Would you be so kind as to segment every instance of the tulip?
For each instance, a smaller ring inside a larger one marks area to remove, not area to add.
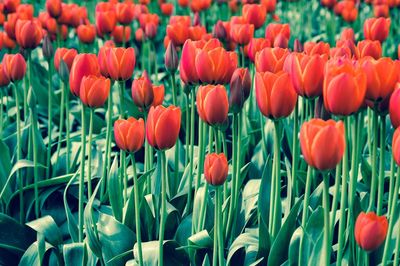
[[[116,25],[117,21],[116,15],[114,11],[106,11],[104,12],[97,12],[96,15],[96,26],[99,34],[102,36],[105,34],[110,34],[114,29]]]
[[[154,96],[154,94],[152,84],[145,71],[144,71],[141,77],[134,80],[131,88],[133,101],[137,107],[146,110],[153,104]]]
[[[3,43],[4,47],[8,49],[14,49],[16,46],[16,44],[14,40],[10,38],[6,32],[3,32],[1,35],[2,35]],[[0,37],[1,39],[1,36]]]
[[[258,29],[262,27],[265,21],[266,17],[266,10],[264,6],[263,5],[251,4],[244,4],[242,8],[242,14],[247,23],[253,24],[255,29]]]
[[[366,57],[359,63],[365,72],[367,77],[367,84],[366,99],[377,102],[387,98],[391,95],[398,80],[398,74],[400,70],[400,66],[398,61],[394,61],[389,58],[383,58],[376,60],[370,57]]]
[[[117,25],[114,29],[112,33],[112,36],[115,42],[116,43],[123,44],[130,40],[131,36],[131,28],[127,26]]]
[[[201,26],[193,26],[188,28],[189,35],[189,39],[194,40],[194,41],[201,40],[207,33],[207,31],[205,27]]]
[[[274,48],[269,48],[269,47],[261,50],[260,52],[256,53],[255,60],[255,64],[257,72],[272,72],[276,73],[282,70],[287,56],[289,55],[289,51],[287,49],[279,48],[280,47]]]
[[[15,12],[17,8],[20,4],[20,0],[3,0],[2,3],[4,4],[4,8],[7,13],[11,13]]]
[[[42,28],[39,22],[38,21],[18,20],[16,24],[15,31],[17,43],[23,48],[26,49],[33,49],[37,47],[40,43],[43,37]]]
[[[287,48],[289,39],[290,39],[290,28],[289,24],[274,24],[272,23],[267,26],[265,33],[265,38],[269,40],[271,44],[275,47]]]
[[[85,76],[93,75],[98,76],[100,75],[100,70],[96,55],[94,54],[78,54],[74,59],[70,72],[70,81],[69,79],[71,93],[76,96],[80,96],[80,89],[82,78]]]
[[[269,72],[257,72],[255,79],[255,85],[256,99],[260,110],[263,115],[272,119],[278,119],[289,116],[293,111],[297,101],[297,94],[292,84],[289,74],[282,71],[275,73]]]
[[[146,136],[147,140],[151,146],[159,150],[164,150],[172,148],[175,144],[177,140],[179,134],[181,121],[181,111],[179,107],[174,106],[164,107],[160,105],[156,107],[151,107],[148,115],[148,119],[146,123]]]
[[[26,62],[22,55],[18,53],[16,54],[6,54],[4,55],[2,63],[5,75],[7,76],[7,78],[13,82],[17,81],[22,80],[26,72]]]
[[[304,50],[305,54],[312,55],[317,54],[322,55],[324,54],[329,55],[330,53],[330,47],[329,43],[321,42],[316,42],[318,43],[312,42],[305,42],[304,45]]]
[[[32,20],[33,18],[34,9],[32,5],[28,4],[22,4],[18,6],[16,12],[18,16],[19,19],[24,20]]]
[[[144,37],[144,32],[142,28],[138,28],[135,32],[135,40],[138,42],[142,42]]]
[[[385,18],[389,17],[389,6],[386,4],[375,4],[373,7],[373,12],[375,17],[383,17]]]
[[[167,47],[164,57],[164,60],[165,66],[168,72],[173,73],[177,70],[179,62],[178,54],[174,45],[172,42],[170,42]]]
[[[119,119],[115,121],[114,126],[114,136],[116,144],[120,149],[130,153],[134,153],[140,150],[143,145],[144,141],[145,134],[144,125],[144,120],[140,118],[138,120],[132,117],[127,118],[129,119]]]
[[[101,75],[102,75],[106,77],[110,77],[108,70],[108,65],[107,60],[108,54],[108,50],[112,49],[114,47],[110,47],[105,45],[101,47],[100,47],[98,55],[98,62],[100,70]]]
[[[230,89],[229,104],[234,113],[239,113],[242,108],[246,99],[250,96],[251,84],[251,79],[250,74],[247,68],[237,68],[233,74],[230,83]]]
[[[252,24],[233,24],[232,26],[231,24],[230,36],[233,41],[241,45],[245,45],[248,44],[253,37],[254,33],[254,25]]]
[[[381,17],[379,18],[370,18],[365,20],[364,25],[364,35],[365,39],[373,40],[377,40],[381,42],[385,41],[389,34],[389,31],[391,22],[390,18],[385,18]]]
[[[96,35],[96,30],[95,26],[91,24],[85,25],[81,24],[83,25],[79,25],[77,29],[77,33],[79,40],[83,43],[90,44],[94,42]]]
[[[46,4],[46,9],[50,16],[54,18],[58,18],[61,14],[62,10],[62,1],[60,0],[47,0],[45,6]]]
[[[211,3],[211,0],[191,0],[190,3],[190,8],[194,13],[204,11],[202,10],[206,10],[210,7]]]
[[[262,38],[252,38],[249,43],[248,46],[248,55],[249,59],[253,62],[255,61],[256,54],[263,49],[271,46],[271,44],[269,40]]]
[[[225,87],[222,85],[207,85],[199,87],[196,98],[197,106],[197,110],[200,117],[204,122],[210,125],[214,125],[218,126],[223,124],[226,120],[228,116],[229,106],[227,93]]]
[[[7,21],[5,21],[4,25],[4,29],[7,34],[11,39],[16,40],[16,36],[15,32],[16,24],[18,19],[18,15],[16,13],[12,13],[12,14],[7,15]]]
[[[156,14],[141,14],[139,18],[139,23],[141,28],[144,29],[145,29],[146,25],[149,24],[153,24],[157,27],[159,23],[159,16]]]
[[[75,49],[59,48],[58,48],[55,53],[54,58],[54,65],[57,71],[61,70],[60,69],[60,64],[61,60],[63,60],[67,66],[69,71],[71,70],[72,64],[74,60],[74,59],[77,55],[77,51]]]
[[[130,78],[133,74],[134,69],[136,60],[134,48],[131,47],[127,48],[110,48],[106,50],[107,71],[111,79],[116,80],[126,80]]]
[[[355,225],[354,233],[355,239],[358,245],[363,249],[367,251],[372,251],[378,248],[383,242],[385,240],[388,228],[388,222],[385,216],[378,216],[372,212],[365,213],[361,212],[357,218]]]
[[[345,116],[349,115],[358,111],[364,102],[367,86],[367,77],[363,70],[359,67],[354,67],[351,61],[347,60],[342,61],[340,59],[328,63],[325,70],[325,76],[323,88],[324,105],[327,110],[333,114]]]
[[[219,39],[223,41],[226,40],[229,34],[229,32],[227,32],[223,23],[221,20],[218,20],[216,24],[214,26],[213,30],[213,34],[214,38],[215,38]]]
[[[173,10],[173,4],[171,3],[162,3],[160,7],[161,9],[162,14],[166,16],[170,16],[172,14]]]
[[[380,59],[378,58],[382,57],[382,47],[380,42],[378,41],[367,40],[363,40],[357,43],[357,47],[359,55],[359,58],[364,58],[362,57],[370,56],[374,58],[375,59]]]
[[[180,76],[181,80],[186,84],[194,84],[198,83],[199,79],[196,69],[195,64],[195,62],[198,51],[193,41],[189,40],[187,40],[183,46],[181,57],[180,66],[179,64]]]
[[[130,3],[122,2],[124,3],[117,3],[115,6],[116,15],[117,19],[118,22],[124,25],[128,25],[133,21],[134,17],[134,12],[133,5]]]
[[[393,136],[392,145],[392,151],[395,162],[400,166],[400,128],[399,126],[395,131]]]
[[[7,86],[10,82],[10,80],[7,74],[4,66],[2,65],[4,64],[0,64],[0,87],[4,87]]]
[[[98,108],[103,106],[108,97],[110,90],[110,80],[104,77],[100,76],[101,77],[91,75],[89,76],[84,76],[82,79],[80,89],[80,98],[83,104],[91,108]]]
[[[223,185],[227,178],[228,172],[228,162],[226,157],[224,153],[216,154],[218,153],[210,153],[212,154],[207,154],[207,155],[204,162],[204,175],[207,182],[208,183],[214,186],[218,186]]]
[[[309,121],[302,124],[300,131],[300,147],[305,160],[311,166],[321,171],[324,171],[334,169],[341,160],[344,154],[345,149],[344,126],[343,121],[336,122],[332,120],[325,121],[321,119],[312,119]]]
[[[353,42],[354,44],[355,40],[355,34],[353,29],[351,28],[344,28],[340,36],[340,40],[344,41],[348,40]]]
[[[166,33],[169,39],[173,42],[175,46],[180,46],[185,43],[185,42],[188,38],[189,37],[188,26],[187,26],[183,24],[169,24],[166,29]]]
[[[317,55],[310,56],[296,53],[292,53],[286,58],[284,67],[285,71],[289,73],[294,87],[297,93],[301,96],[308,98],[314,98],[318,96],[322,95],[324,76],[324,71],[325,65],[327,61],[327,55],[323,56]]]
[[[400,107],[399,109],[400,103],[400,83],[398,83],[397,82],[396,87],[390,98],[389,107],[389,113],[391,121],[392,124],[394,128],[398,128],[400,125]]]
[[[162,105],[163,101],[164,101],[165,91],[164,85],[154,85],[152,86],[153,94],[154,97],[153,100],[151,107],[152,106],[156,107],[154,106]]]

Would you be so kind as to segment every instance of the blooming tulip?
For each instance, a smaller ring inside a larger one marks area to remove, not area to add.
[[[87,25],[79,25],[77,29],[77,33],[79,40],[83,43],[89,44],[93,43],[96,36],[96,29],[94,25],[89,24]]]
[[[46,9],[48,13],[49,13],[51,17],[56,18],[60,16],[62,11],[62,1],[60,0],[47,0],[46,3]]]
[[[180,46],[185,43],[189,36],[188,28],[189,27],[184,24],[169,24],[166,29],[166,33],[169,39],[173,42],[175,46]]]
[[[77,55],[77,51],[75,49],[59,48],[58,48],[55,53],[54,58],[54,65],[57,71],[59,71],[60,64],[61,60],[63,60],[67,66],[69,71],[71,70],[72,64],[74,60],[74,59]]]
[[[377,40],[381,42],[385,41],[389,34],[389,31],[391,22],[390,18],[385,18],[381,17],[379,18],[370,18],[365,20],[364,25],[364,35],[365,39],[373,40]]]
[[[261,28],[265,21],[266,17],[266,10],[264,6],[263,5],[251,4],[244,4],[242,8],[242,13],[243,17],[248,23],[253,24],[255,29],[257,29]]]
[[[255,61],[255,57],[257,53],[258,52],[265,48],[270,47],[271,45],[270,41],[264,38],[252,38],[249,43],[248,46],[248,55],[249,59],[253,62]]]
[[[80,96],[80,89],[82,78],[85,76],[93,75],[98,76],[100,75],[100,70],[96,55],[92,54],[78,54],[74,59],[70,72],[70,80],[69,80],[71,92],[76,96]]]
[[[101,77],[90,75],[92,76],[84,76],[82,79],[80,89],[80,98],[83,104],[89,107],[94,108],[102,107],[107,99],[110,91],[110,80],[104,77],[100,76]]]
[[[207,154],[207,155],[204,162],[204,175],[207,182],[208,183],[214,186],[218,186],[223,185],[228,175],[228,162],[226,157],[224,153],[216,154],[218,153],[213,153],[211,154]]]
[[[131,88],[133,101],[137,107],[138,107],[145,110],[149,108],[153,103],[154,98],[154,94],[152,84],[145,71],[144,72],[140,78],[134,79],[133,83]]]
[[[39,22],[39,21],[22,20],[18,20],[16,24],[15,31],[16,38],[17,42],[22,48],[27,49],[33,49],[37,47],[40,43],[43,37],[42,28]]]
[[[4,70],[3,70],[8,79],[12,81],[13,82],[17,81],[22,80],[26,72],[26,62],[22,55],[18,53],[16,54],[6,54],[4,55],[2,63]]]
[[[229,106],[227,93],[225,87],[222,85],[207,85],[203,86],[200,86],[198,90],[196,99],[197,105],[198,114],[202,120],[210,125],[219,125],[223,124],[226,120],[228,116]]]
[[[255,64],[257,72],[272,72],[276,73],[282,70],[287,56],[289,55],[289,51],[287,49],[279,48],[280,47],[275,48],[271,48],[267,47],[269,48],[265,48],[256,54],[255,60]]]
[[[334,169],[341,160],[344,154],[345,148],[344,125],[342,121],[336,122],[332,120],[325,121],[321,119],[312,119],[309,121],[302,124],[300,132],[300,145],[304,158],[309,165],[321,171]]]
[[[146,136],[147,140],[151,146],[159,150],[164,150],[172,148],[175,144],[177,140],[179,134],[181,121],[181,111],[179,107],[174,106],[164,107],[160,105],[156,107],[151,107],[148,115],[148,119],[146,123]]]
[[[134,70],[136,60],[134,48],[130,47],[128,48],[113,48],[107,49],[106,53],[107,63],[107,71],[111,79],[116,80],[125,80],[130,79],[132,75]]]
[[[375,59],[380,59],[378,58],[382,57],[382,47],[380,42],[378,41],[367,40],[363,40],[357,43],[357,47],[359,55],[359,58],[364,58],[362,57],[370,56],[374,58]]]
[[[132,117],[127,118],[129,119],[119,119],[115,121],[114,126],[114,136],[116,144],[120,149],[132,153],[137,152],[143,146],[145,133],[144,122],[142,118],[138,119],[138,120]]]
[[[265,34],[265,38],[269,40],[271,44],[275,47],[287,48],[288,46],[288,42],[290,38],[290,28],[289,24],[276,24],[272,23],[267,26]]]
[[[372,251],[378,248],[383,242],[385,240],[388,228],[388,222],[385,216],[378,216],[372,212],[365,213],[361,212],[357,218],[355,225],[354,233],[355,239],[358,245],[363,249],[367,251]]]
[[[400,103],[400,83],[398,83],[397,82],[396,87],[390,98],[389,107],[389,113],[391,121],[392,124],[394,128],[398,128],[400,125],[400,107],[399,109]]]
[[[254,33],[254,25],[252,24],[233,24],[232,26],[231,24],[230,35],[231,39],[238,44],[243,45],[244,45],[248,44],[253,37]]]
[[[4,87],[8,85],[10,82],[10,80],[6,73],[5,66],[4,68],[2,64],[0,64],[0,87]]]
[[[275,74],[271,72],[257,72],[255,79],[255,86],[256,98],[258,106],[262,114],[267,117],[274,119],[278,119],[289,116],[293,111],[297,101],[297,94],[293,86],[288,73],[281,71]]]
[[[312,42],[305,42],[304,45],[304,50],[305,54],[312,55],[317,54],[322,55],[324,54],[329,55],[330,53],[330,47],[329,43],[321,42],[316,42],[318,43]]]

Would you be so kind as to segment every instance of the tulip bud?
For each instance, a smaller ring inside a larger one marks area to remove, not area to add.
[[[42,28],[39,21],[32,20],[17,20],[15,28],[15,32],[17,43],[24,49],[33,49],[37,47],[40,43],[42,39],[43,35]]]
[[[398,127],[395,131],[393,135],[392,144],[392,151],[393,157],[396,163],[396,164],[400,166],[400,127]]]
[[[388,222],[385,216],[378,216],[372,212],[365,213],[361,212],[357,218],[355,225],[354,233],[357,244],[363,249],[367,251],[372,251],[378,248],[385,240],[388,228]]]
[[[156,36],[157,32],[157,25],[153,23],[147,23],[145,26],[145,34],[147,38],[152,39]]]
[[[146,110],[152,105],[154,97],[154,95],[151,81],[150,80],[147,75],[147,71],[143,71],[142,77],[135,79],[134,80],[131,87],[132,95],[133,100],[136,106],[141,109]]]
[[[54,49],[50,38],[49,35],[46,35],[43,42],[42,47],[44,57],[48,60],[49,60],[53,57],[54,51]]]
[[[222,21],[219,20],[215,25],[213,29],[213,36],[221,40],[226,40],[227,38],[227,33]]]
[[[69,70],[68,66],[62,58],[59,63],[59,70],[58,70],[61,80],[65,83],[67,83],[69,80]]]
[[[315,106],[314,113],[315,118],[319,118],[323,120],[326,120],[331,119],[331,114],[325,109],[323,101],[323,97],[321,96],[319,96]]]
[[[133,73],[136,61],[135,50],[131,47],[127,48],[110,48],[106,50],[107,71],[111,79],[116,80],[126,80],[130,79]]]
[[[365,20],[364,25],[364,35],[365,39],[373,40],[377,40],[381,42],[385,41],[389,34],[389,33],[391,22],[390,18],[385,18],[381,17],[379,18],[370,18]]]
[[[34,91],[32,87],[30,87],[28,91],[27,100],[29,108],[34,112],[36,111],[36,107],[37,99]]]
[[[98,76],[100,75],[100,71],[99,66],[96,55],[92,54],[80,54],[75,57],[71,68],[69,81],[70,85],[70,89],[72,93],[76,96],[80,96],[80,89],[82,78],[85,76],[93,75]]]
[[[294,42],[294,52],[299,52],[299,53],[303,52],[303,46],[299,39],[296,38]]]
[[[136,119],[131,117],[125,120],[121,119],[116,120],[114,124],[114,136],[116,144],[120,149],[132,153],[139,151],[143,145],[144,141],[145,134],[144,123],[143,119]]]
[[[400,83],[398,83],[397,82],[396,87],[390,98],[389,106],[389,110],[390,118],[392,124],[394,128],[398,128],[400,125],[400,107],[399,109],[400,103]]]
[[[170,41],[166,50],[164,58],[165,66],[168,72],[173,73],[175,73],[177,69],[179,64],[179,60],[176,49],[173,43],[171,42]]]
[[[207,182],[208,183],[214,186],[218,186],[223,185],[227,178],[229,168],[227,159],[224,153],[217,154],[215,153],[211,153],[213,154],[208,154],[205,159],[204,166],[204,175]]]
[[[230,84],[230,90],[229,103],[231,110],[235,113],[240,112],[244,104],[245,100],[249,97],[251,88],[251,79],[250,74],[247,68],[240,68],[236,69],[232,76]]]
[[[197,11],[194,15],[193,20],[193,26],[201,26],[201,21],[200,16],[198,12]]]
[[[1,63],[0,66],[0,88],[2,87],[6,87],[10,82],[10,81],[5,72],[5,69]]]
[[[60,0],[47,0],[45,6],[46,4],[46,9],[48,13],[49,13],[51,17],[56,18],[60,16],[62,12],[62,1]]]

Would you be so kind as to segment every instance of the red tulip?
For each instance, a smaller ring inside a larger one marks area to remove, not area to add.
[[[312,55],[317,54],[321,55],[325,54],[329,56],[330,52],[330,47],[329,43],[321,42],[316,42],[318,43],[312,42],[305,42],[304,45],[304,52],[309,55]]]
[[[195,62],[198,51],[193,41],[189,40],[187,40],[183,46],[179,68],[180,70],[180,76],[182,81],[187,84],[194,84],[198,83],[199,79],[196,69],[195,64]]]
[[[248,23],[253,24],[255,29],[258,29],[262,27],[265,21],[266,17],[266,10],[264,6],[263,5],[251,4],[244,4],[242,8],[242,14],[244,18]]]
[[[7,34],[11,39],[15,40],[16,38],[15,27],[16,29],[16,23],[18,19],[18,14],[14,13],[12,13],[7,15],[7,19],[4,24],[4,29]]]
[[[26,72],[26,64],[25,60],[21,54],[17,53],[18,54],[6,54],[4,55],[2,63],[5,75],[7,76],[7,78],[13,82],[17,81],[22,80]]]
[[[191,0],[190,3],[190,8],[194,13],[202,11],[208,9],[210,6],[212,1],[210,0]]]
[[[372,212],[367,213],[361,212],[357,218],[354,231],[355,239],[358,245],[363,249],[367,251],[372,251],[378,248],[382,244],[386,237],[388,226],[388,222],[385,216],[378,216]]]
[[[134,48],[130,47],[128,48],[111,48],[106,50],[107,62],[107,71],[111,79],[116,80],[126,80],[130,78],[133,74],[134,69],[136,60]]]
[[[17,46],[16,45],[15,41],[8,36],[6,32],[3,32],[2,35],[3,43],[4,47],[8,48],[9,49],[13,49]]]
[[[154,96],[153,99],[152,106],[156,107],[154,106],[162,105],[163,101],[164,101],[165,91],[164,85],[152,85],[153,95]]]
[[[297,94],[293,86],[288,73],[281,71],[275,74],[271,72],[257,72],[255,79],[255,85],[256,99],[260,110],[263,115],[272,119],[277,119],[289,116],[293,111],[297,101]]]
[[[124,42],[126,42],[125,43],[129,41],[131,37],[131,27],[121,25],[117,25],[114,29],[112,33],[112,36],[115,42],[121,44]]]
[[[287,49],[279,48],[280,47],[274,48],[269,48],[269,47],[263,49],[257,53],[256,54],[255,60],[255,64],[257,72],[272,72],[276,73],[282,70],[287,56],[289,55],[289,51]]]
[[[43,37],[42,28],[39,22],[40,21],[17,20],[15,31],[17,43],[23,48],[26,49],[33,49],[37,47],[40,43]]]
[[[382,57],[382,47],[380,42],[379,41],[363,40],[357,43],[357,47],[359,55],[359,58],[364,58],[362,57],[370,56],[374,58],[375,59],[380,59],[378,58]]]
[[[117,21],[116,15],[114,11],[106,11],[104,12],[97,12],[96,15],[96,26],[99,34],[102,36],[106,34],[110,34],[114,29],[116,25]]]
[[[344,28],[340,36],[340,40],[345,41],[352,41],[354,44],[355,40],[355,34],[353,29],[351,28]]]
[[[144,71],[141,77],[133,80],[132,86],[131,88],[133,101],[138,108],[146,110],[153,104],[154,96],[153,87],[151,82],[147,75],[148,74]]]
[[[227,179],[229,167],[228,166],[228,162],[226,157],[224,153],[216,154],[218,153],[210,153],[212,154],[207,154],[207,155],[204,162],[204,175],[207,182],[208,183],[214,186],[218,186],[223,185],[226,179]]]
[[[290,25],[288,24],[274,24],[272,23],[267,26],[265,34],[265,38],[269,40],[271,44],[275,47],[287,48],[288,46],[288,42],[290,38]]]
[[[189,39],[193,40],[194,41],[200,40],[204,37],[203,36],[207,34],[206,28],[202,26],[193,26],[188,28],[189,35]]]
[[[31,20],[33,19],[33,15],[34,11],[33,6],[29,4],[22,4],[18,6],[17,9],[18,18],[22,20]]]
[[[128,25],[129,24],[133,21],[134,17],[134,13],[133,4],[131,3],[124,2],[122,3],[117,3],[115,6],[116,15],[118,22],[124,25]]]
[[[229,106],[227,93],[225,87],[222,85],[206,85],[204,86],[200,86],[198,90],[196,99],[197,105],[197,110],[200,117],[203,121],[210,125],[219,125],[223,124],[226,120],[228,116]]]
[[[246,99],[250,96],[252,81],[249,72],[247,68],[239,68],[234,71],[230,83],[230,88],[229,103],[230,107],[234,113],[238,113],[242,108]]]
[[[94,54],[78,54],[74,59],[70,72],[70,81],[69,79],[71,93],[72,93],[76,96],[80,96],[80,89],[82,78],[85,76],[93,75],[98,76],[100,75],[100,70],[96,55]]]
[[[11,13],[15,12],[17,8],[20,4],[20,0],[3,0],[4,8],[7,13]]]
[[[8,85],[10,82],[10,80],[8,76],[7,75],[5,67],[3,67],[3,64],[0,64],[0,87],[4,87]]]
[[[373,7],[373,12],[375,17],[382,17],[386,18],[389,17],[389,6],[386,4],[375,4]]]
[[[144,141],[145,132],[143,119],[136,119],[132,117],[127,118],[129,119],[119,119],[115,121],[114,126],[114,136],[116,144],[120,149],[128,152],[133,153],[139,151],[143,145]]]
[[[47,0],[46,3],[46,9],[48,13],[49,13],[51,17],[56,18],[60,16],[62,11],[62,1],[60,0]]]
[[[254,25],[252,24],[232,24],[231,27],[230,32],[230,36],[233,41],[241,45],[245,45],[248,44],[253,37],[254,33]]]
[[[381,17],[379,18],[370,18],[365,20],[364,25],[364,35],[365,39],[373,40],[377,40],[381,42],[385,41],[389,34],[389,31],[391,22],[390,18],[385,18]]]
[[[72,70],[71,69],[74,59],[77,55],[78,54],[76,50],[74,49],[61,48],[57,48],[57,49],[54,56],[54,65],[57,71],[59,71],[59,68],[61,60],[63,60],[66,64],[68,68],[68,70]]]
[[[400,127],[397,127],[394,133],[392,141],[392,151],[394,159],[397,165],[400,166]]]
[[[255,61],[256,54],[263,49],[271,46],[271,44],[269,40],[262,38],[252,38],[249,43],[248,46],[248,55],[249,59],[253,62]]]
[[[188,26],[187,26],[183,24],[169,24],[166,29],[166,33],[169,39],[173,42],[175,46],[180,46],[185,43],[185,42],[189,37]]]
[[[91,24],[85,25],[81,24],[83,25],[79,25],[77,29],[77,34],[80,41],[87,44],[90,44],[94,42],[96,35],[96,30],[95,26]]]
[[[151,146],[159,150],[164,150],[172,148],[175,144],[177,140],[179,134],[181,121],[181,112],[180,107],[170,106],[166,108],[160,105],[156,107],[151,107],[148,115],[148,119],[146,123],[146,136],[147,140]]]
[[[161,7],[161,10],[162,14],[166,16],[170,16],[172,14],[173,10],[173,4],[171,3],[162,3],[160,9]]]
[[[84,76],[82,79],[80,89],[80,98],[83,104],[89,107],[94,108],[102,107],[107,99],[109,95],[110,89],[110,80],[104,77],[100,76],[96,76],[90,75],[92,76]]]
[[[394,128],[398,128],[400,125],[400,107],[399,109],[400,103],[400,83],[397,83],[395,89],[390,98],[389,107],[389,111],[391,122]]]
[[[311,166],[321,171],[330,170],[335,168],[337,164],[341,161],[344,154],[345,148],[344,125],[342,121],[336,122],[332,120],[325,121],[321,119],[312,119],[309,121],[302,124],[300,132],[300,145],[305,161]]]

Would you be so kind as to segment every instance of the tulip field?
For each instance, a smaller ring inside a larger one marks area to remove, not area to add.
[[[400,266],[400,0],[108,0],[0,0],[0,265],[131,266],[225,265],[306,266],[376,266]]]

